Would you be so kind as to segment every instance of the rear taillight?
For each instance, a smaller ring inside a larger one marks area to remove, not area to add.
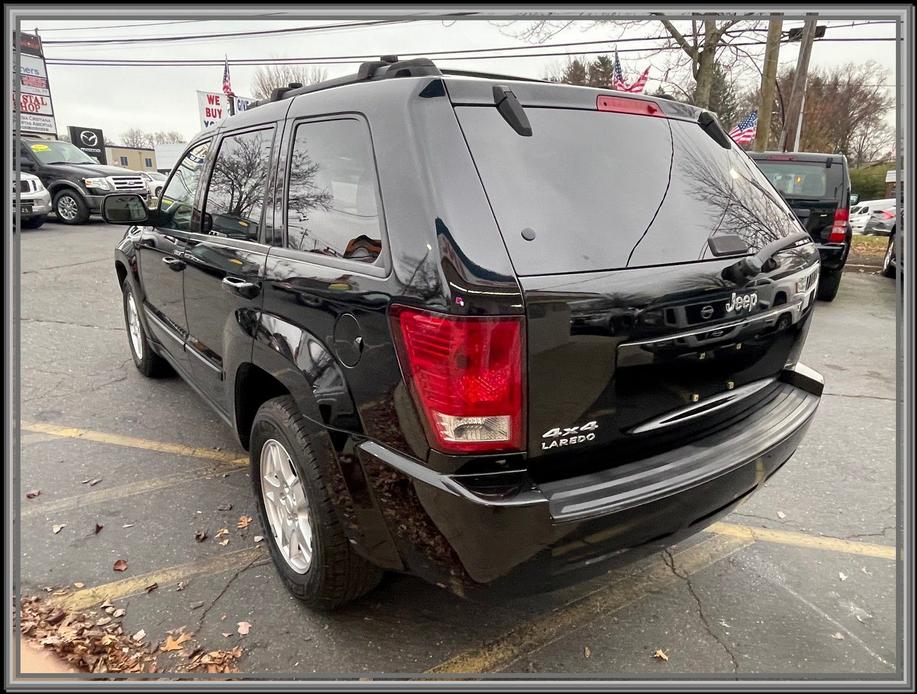
[[[889,211],[882,211],[882,215],[885,220],[890,220],[895,218],[895,214]]]
[[[849,216],[849,212],[847,208],[842,208],[836,210],[832,227],[828,238],[828,242],[835,243],[840,243],[844,241],[846,237],[847,228],[847,224]]]
[[[665,115],[656,103],[645,99],[600,95],[596,99],[596,106],[597,110],[638,115],[661,117],[665,117]]]
[[[524,323],[522,317],[458,317],[402,306],[391,306],[392,330],[404,378],[418,407],[422,412],[432,447],[445,453],[482,453],[524,449]]]

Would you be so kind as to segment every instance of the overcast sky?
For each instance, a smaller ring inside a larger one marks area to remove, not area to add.
[[[556,48],[537,48],[513,35],[526,25],[522,23],[503,28],[487,21],[432,21],[262,36],[106,46],[63,46],[46,43],[55,40],[100,39],[153,36],[173,36],[312,26],[360,20],[210,21],[179,22],[167,16],[144,25],[128,17],[107,22],[66,20],[23,23],[23,31],[40,30],[47,58],[172,59],[229,59],[392,54],[460,49],[529,46],[528,53],[614,49],[614,44]],[[135,126],[145,131],[178,130],[188,139],[200,129],[196,108],[196,91],[221,91],[223,66],[107,67],[48,65],[48,71],[58,132],[65,133],[68,125],[103,128],[106,138],[117,142],[124,131]],[[821,42],[815,42],[811,59],[812,67],[831,67],[872,60],[889,71],[882,83],[893,87],[896,49],[895,41]],[[539,77],[567,61],[563,56],[447,61],[437,58],[435,62],[449,67]],[[661,25],[635,26],[625,29],[581,21],[548,39],[549,44],[662,35]],[[621,61],[630,80],[648,64],[652,66],[647,91],[658,88],[666,62],[675,55],[621,52]],[[890,23],[848,27],[836,26],[862,20],[836,20],[820,22],[829,25],[828,38],[895,37],[895,25]],[[248,96],[257,66],[231,66],[231,80],[236,95]],[[795,65],[799,44],[783,44],[780,55],[780,66]],[[356,65],[324,65],[330,77],[351,73]],[[756,73],[742,74],[749,83],[757,81]],[[621,42],[619,49],[648,45]],[[764,40],[764,32],[750,35],[748,40]],[[784,31],[802,22],[785,21]],[[749,47],[759,53],[763,47]],[[678,90],[669,84],[667,91]]]

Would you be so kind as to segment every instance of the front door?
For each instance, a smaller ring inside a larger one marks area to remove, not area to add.
[[[273,126],[256,130],[228,134],[220,141],[206,193],[201,233],[189,235],[184,253],[184,298],[189,334],[186,346],[195,383],[228,415],[232,412],[233,379],[239,362],[250,358],[256,315],[261,306],[261,283],[268,247],[262,243],[262,230],[274,132]]]
[[[188,333],[184,307],[183,286],[186,263],[182,258],[188,234],[199,227],[201,212],[196,206],[197,193],[211,143],[207,140],[189,150],[176,168],[164,192],[156,225],[142,228],[137,243],[137,253],[144,297],[143,310],[150,333],[169,353],[180,367],[188,368],[183,345]]]

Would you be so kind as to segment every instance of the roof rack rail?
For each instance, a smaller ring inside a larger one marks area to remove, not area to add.
[[[431,75],[443,74],[429,58],[418,58],[400,61],[396,55],[384,55],[377,61],[369,61],[360,64],[355,74],[303,86],[299,83],[290,83],[287,87],[275,88],[272,92],[270,97],[256,102],[253,107],[259,106],[284,99],[291,98],[304,94],[341,86],[377,79]]]
[[[476,77],[480,78],[531,82],[544,83],[549,83],[549,81],[541,79],[525,77],[473,71],[449,69],[442,69],[441,72],[444,75]]]

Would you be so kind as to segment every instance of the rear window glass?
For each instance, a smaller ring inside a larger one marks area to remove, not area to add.
[[[455,108],[516,271],[521,275],[567,273],[710,260],[707,237],[719,233],[739,234],[752,251],[799,228],[791,211],[754,164],[738,148],[722,149],[696,123],[624,114],[570,109],[525,108],[533,130],[532,137],[521,137],[512,131],[494,107],[459,107]],[[533,241],[526,241],[521,234],[527,228],[535,232]]]
[[[789,161],[778,161],[758,160],[757,164],[776,190],[783,195],[795,197],[811,197],[822,198],[828,194],[828,175],[829,169],[822,163],[808,163]]]

